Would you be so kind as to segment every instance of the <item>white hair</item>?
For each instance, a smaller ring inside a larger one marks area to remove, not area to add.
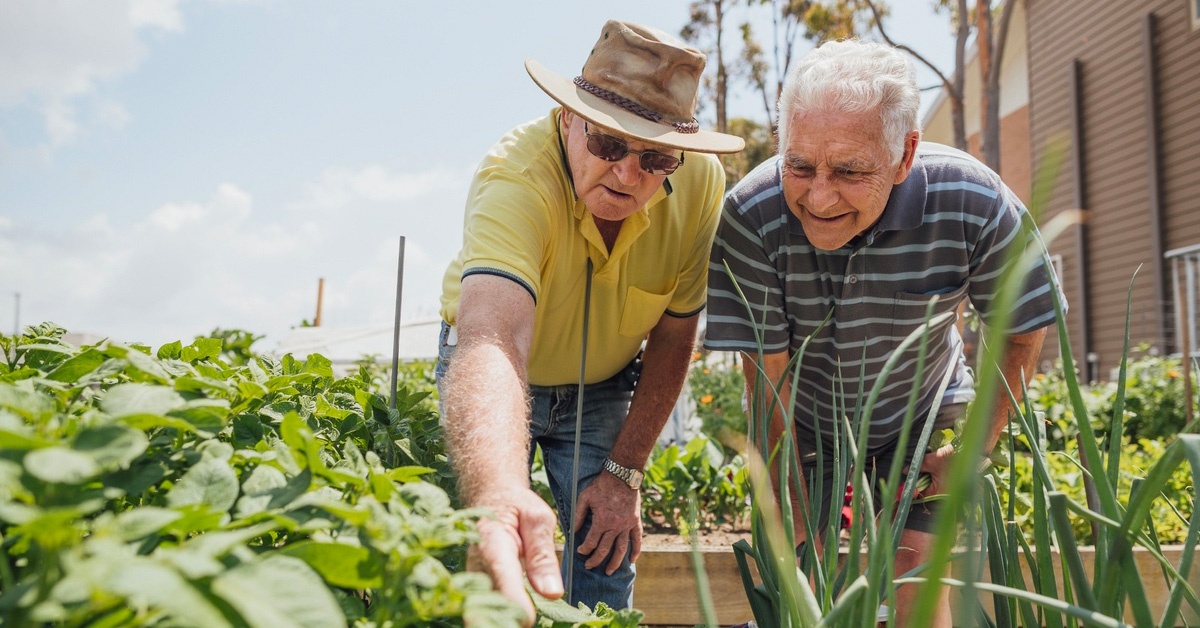
[[[918,112],[921,101],[913,63],[895,47],[873,42],[844,40],[828,42],[811,51],[787,74],[777,106],[779,150],[782,155],[786,148],[788,120],[799,112],[846,112],[853,113],[878,112],[883,122],[883,141],[890,151],[893,162],[898,163],[904,152],[904,138],[913,130],[919,131]]]

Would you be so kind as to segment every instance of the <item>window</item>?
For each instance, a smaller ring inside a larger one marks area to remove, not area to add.
[[[1193,30],[1200,29],[1200,0],[1187,0],[1190,6],[1191,19],[1191,23]]]

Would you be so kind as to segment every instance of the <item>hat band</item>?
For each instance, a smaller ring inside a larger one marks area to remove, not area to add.
[[[581,76],[576,76],[573,81],[577,86],[594,95],[620,107],[645,119],[662,124],[669,124],[663,121],[663,115],[638,103],[606,89],[593,84],[588,81]],[[676,122],[672,124],[676,131],[683,134],[693,134],[699,132],[699,124],[694,118],[688,122]]]

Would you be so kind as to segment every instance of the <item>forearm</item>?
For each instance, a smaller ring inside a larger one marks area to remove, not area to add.
[[[698,315],[687,319],[665,320],[650,333],[643,356],[642,371],[632,399],[628,416],[609,455],[616,463],[633,468],[643,468],[680,395],[693,350]]]
[[[991,427],[985,447],[985,453],[992,451],[1007,428],[1009,415],[1013,409],[1008,393],[1010,389],[1018,404],[1023,401],[1023,392],[1025,385],[1034,373],[1046,333],[1044,328],[1030,333],[1009,337],[1000,367],[1007,389],[1003,388],[997,391],[997,396],[994,408]]]
[[[459,346],[447,376],[445,407],[445,427],[448,450],[454,467],[459,477],[459,490],[467,504],[473,504],[497,486],[506,488],[529,487],[527,460],[529,451],[528,406],[524,364],[495,344],[484,342],[476,342]]]

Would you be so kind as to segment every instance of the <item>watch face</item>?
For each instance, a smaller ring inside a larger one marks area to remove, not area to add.
[[[644,478],[644,475],[642,471],[634,469],[631,474],[628,483],[630,487],[636,489],[640,488]]]

